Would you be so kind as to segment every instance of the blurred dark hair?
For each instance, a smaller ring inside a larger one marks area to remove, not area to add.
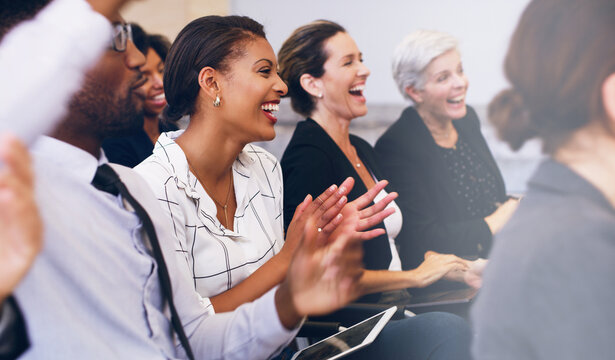
[[[16,25],[21,22],[32,18],[44,7],[52,0],[0,0],[0,40]]]
[[[309,74],[316,78],[320,77],[324,74],[324,70],[323,66],[329,56],[324,49],[324,42],[340,32],[347,32],[344,28],[338,24],[327,20],[318,20],[303,26],[295,30],[283,44],[278,54],[280,76],[286,83],[288,87],[288,96],[290,96],[292,108],[298,113],[304,116],[308,116],[314,111],[315,105],[314,99],[302,87],[300,83],[300,79],[303,74]]]
[[[594,119],[604,119],[605,115],[601,95],[602,84],[608,75],[615,72],[615,0],[533,0],[525,10],[513,35],[505,61],[505,73],[513,88],[502,91],[491,101],[488,111],[490,120],[498,130],[500,137],[514,149],[521,147],[525,141],[533,137],[540,137],[543,141],[543,151],[551,153],[574,131]]]
[[[131,23],[132,33],[133,37],[133,41],[136,47],[145,55],[147,55],[147,53],[150,48],[154,50],[164,63],[167,55],[171,45],[170,41],[162,35],[154,34],[149,34],[143,30],[141,26],[135,23]]]
[[[224,73],[228,70],[229,62],[244,54],[246,42],[259,38],[266,38],[262,25],[248,17],[240,16],[207,16],[196,19],[183,28],[172,45],[165,62],[165,68],[163,80],[166,100],[168,104],[163,115],[168,121],[175,121],[186,115],[192,114],[195,109],[195,102],[199,91],[198,76],[201,69],[208,66]]]

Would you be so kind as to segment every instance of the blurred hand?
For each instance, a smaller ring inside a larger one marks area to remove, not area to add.
[[[359,296],[361,291],[357,283],[363,274],[362,261],[363,257],[362,242],[384,233],[384,229],[366,230],[381,222],[395,210],[384,208],[398,195],[393,193],[373,205],[369,206],[377,194],[388,184],[384,180],[353,202],[345,203],[345,195],[353,188],[354,180],[349,177],[339,187],[335,195],[326,193],[334,189],[330,188],[314,202],[321,204],[306,218],[302,238],[296,248],[287,276],[276,294],[276,302],[281,321],[288,328],[292,328],[301,317],[308,315],[319,315],[328,313],[345,305]],[[299,208],[293,219],[297,219]],[[305,210],[300,216],[309,212]]]
[[[519,203],[519,199],[509,198],[506,202],[500,205],[492,214],[484,218],[493,235],[500,231],[502,227],[506,224],[516,210]]]
[[[290,290],[291,302],[300,316],[326,314],[343,306],[359,296],[359,291],[356,285],[363,272],[362,263],[363,254],[361,242],[354,240],[352,231],[339,232],[337,237],[325,241],[319,240],[318,232],[312,221],[307,222],[303,242],[296,252],[290,267],[288,275],[281,288],[286,285]]]
[[[0,275],[0,300],[4,300],[14,289],[30,267],[42,245],[42,224],[34,198],[34,183],[30,157],[24,145],[13,136],[0,136],[0,193]]]
[[[464,281],[471,287],[476,289],[480,289],[482,285],[482,278],[483,272],[488,262],[486,259],[479,258],[471,263],[470,268],[465,272]]]
[[[87,0],[87,1],[93,9],[94,11],[98,12],[105,17],[111,21],[118,15],[120,9],[127,3],[132,0]]]

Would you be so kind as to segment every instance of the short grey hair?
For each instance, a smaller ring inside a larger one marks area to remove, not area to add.
[[[393,53],[392,64],[392,73],[399,90],[404,97],[412,102],[412,100],[406,92],[406,88],[411,86],[421,90],[425,83],[424,72],[426,68],[433,59],[451,50],[458,50],[458,42],[456,38],[449,34],[442,32],[430,30],[417,30],[406,36],[398,45]]]

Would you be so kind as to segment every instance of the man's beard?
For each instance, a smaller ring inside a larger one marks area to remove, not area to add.
[[[118,99],[117,114],[112,114],[117,118],[106,118],[104,122],[108,124],[106,135],[106,137],[121,137],[134,135],[134,134],[143,129],[144,121],[144,113],[142,105],[136,103],[142,101],[135,99],[131,90],[123,97]]]
[[[111,137],[120,137],[129,136],[134,134],[143,128],[143,105],[140,99],[136,99],[132,91],[127,88],[122,94],[118,91],[111,91],[102,84],[87,79],[84,83],[82,88],[73,98],[70,105],[72,111],[83,114],[87,122],[81,125],[85,131],[91,133],[102,140]]]

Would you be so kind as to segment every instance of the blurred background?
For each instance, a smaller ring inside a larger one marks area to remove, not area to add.
[[[482,122],[482,130],[500,167],[510,193],[524,193],[528,179],[541,157],[539,142],[531,141],[516,153],[511,152],[507,146],[498,140],[486,117],[486,107],[493,96],[508,86],[502,68],[509,40],[521,14],[529,0],[492,1],[488,0],[435,0],[431,1],[367,0],[312,0],[308,1],[288,0],[149,0],[130,3],[122,14],[127,21],[140,23],[147,32],[164,34],[172,41],[183,26],[195,18],[206,15],[247,15],[263,24],[269,40],[275,52],[296,27],[317,19],[327,19],[341,23],[355,40],[363,54],[365,64],[372,70],[365,89],[369,114],[352,122],[351,131],[373,144],[408,104],[399,93],[391,75],[390,61],[393,50],[406,34],[418,29],[430,29],[448,32],[459,39],[464,68],[470,82],[467,103],[476,109]],[[293,112],[288,101],[282,101],[275,140],[259,144],[280,158],[297,122],[303,119]]]

